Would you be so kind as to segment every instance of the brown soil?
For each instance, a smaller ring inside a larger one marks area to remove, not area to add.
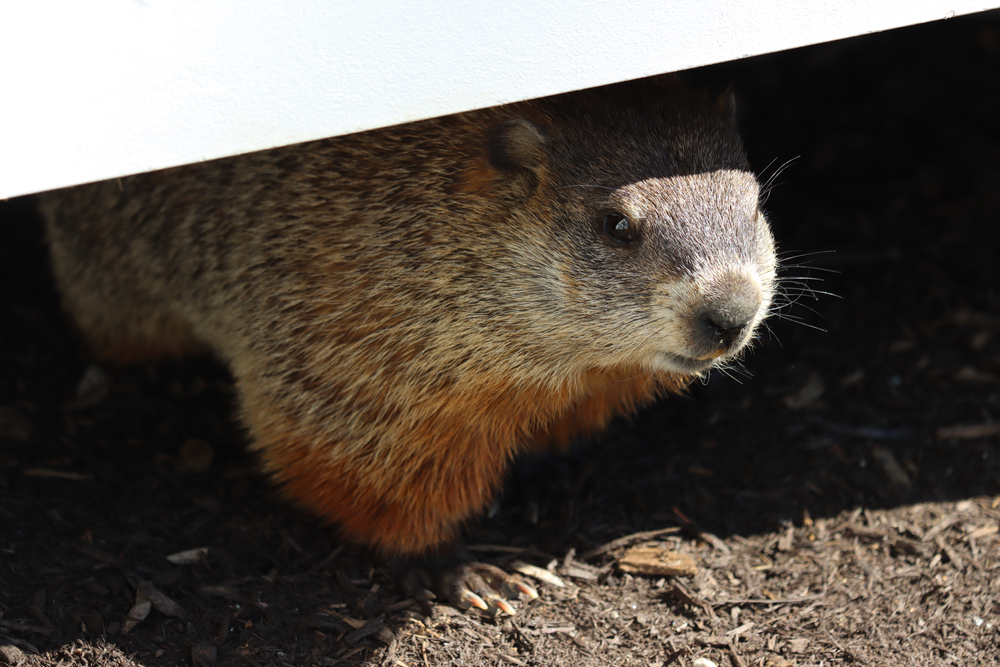
[[[747,374],[717,374],[685,398],[672,398],[574,453],[520,467],[494,517],[469,530],[485,559],[509,566],[514,558],[554,571],[567,585],[539,584],[541,600],[520,604],[516,617],[496,619],[439,606],[429,619],[407,604],[382,568],[279,499],[242,448],[226,373],[207,361],[117,370],[79,396],[77,389],[89,366],[81,344],[59,313],[29,202],[13,200],[0,211],[0,463],[0,665],[355,665],[407,667],[434,665],[708,665],[764,666],[801,665],[1000,665],[1000,261],[1000,23],[995,12],[744,61],[694,74],[710,82],[736,82],[752,159],[767,178],[790,158],[767,203],[786,262],[786,292],[792,301],[745,363]],[[628,545],[599,547],[634,533],[674,527],[656,537],[635,540],[695,557],[696,575],[678,578],[622,574],[614,565]],[[173,564],[166,556],[198,547],[208,552],[191,564]],[[151,610],[129,630],[129,611],[144,604]]]

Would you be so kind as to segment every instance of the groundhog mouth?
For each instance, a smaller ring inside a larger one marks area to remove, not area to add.
[[[715,354],[697,358],[684,356],[669,352],[659,352],[657,356],[657,365],[662,368],[670,372],[686,374],[697,374],[706,371],[715,365],[724,354]]]

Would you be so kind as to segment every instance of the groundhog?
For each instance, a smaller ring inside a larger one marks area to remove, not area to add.
[[[729,95],[716,100],[669,76],[524,102],[61,190],[40,196],[63,303],[98,355],[114,362],[157,359],[209,350],[226,362],[234,377],[240,415],[263,466],[292,499],[387,559],[431,571],[439,593],[458,604],[514,611],[504,597],[535,592],[529,585],[462,556],[459,533],[464,523],[488,507],[512,459],[521,452],[566,444],[732,360],[747,344],[771,306],[777,267],[773,240],[739,136]]]

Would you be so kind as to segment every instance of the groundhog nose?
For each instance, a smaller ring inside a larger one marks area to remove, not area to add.
[[[696,318],[696,324],[700,337],[717,356],[740,345],[744,340],[757,315],[762,299],[760,289],[754,280],[726,280],[726,287],[721,296],[707,301]]]
[[[731,320],[720,318],[711,313],[702,313],[697,323],[705,340],[719,353],[729,350],[742,339],[752,320],[748,319],[734,325]]]

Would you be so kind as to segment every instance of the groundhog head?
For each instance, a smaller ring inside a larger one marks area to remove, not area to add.
[[[516,305],[552,315],[523,325],[545,328],[535,334],[560,341],[561,363],[591,368],[631,366],[647,371],[693,376],[732,359],[748,343],[770,307],[775,281],[776,260],[772,235],[761,207],[759,183],[750,171],[737,131],[731,95],[715,100],[693,92],[674,78],[657,81],[625,84],[596,96],[585,92],[522,106],[512,104],[490,130],[485,154],[495,176],[491,187],[506,205],[507,231],[518,240],[512,252],[518,262],[506,279]]]

